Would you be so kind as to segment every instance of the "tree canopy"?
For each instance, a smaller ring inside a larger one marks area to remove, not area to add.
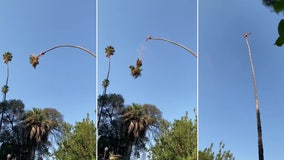
[[[143,104],[143,105],[132,103],[134,104],[128,106],[124,105],[124,101],[123,97],[119,94],[107,94],[99,96],[98,103],[99,107],[103,108],[102,111],[102,117],[98,132],[99,134],[98,145],[98,153],[100,158],[108,158],[109,153],[120,155],[126,160],[130,159],[131,156],[138,157],[140,156],[140,153],[147,150],[146,144],[149,140],[149,134],[154,135],[159,132],[161,119],[162,119],[161,112],[156,106],[148,104]],[[108,149],[108,153],[106,153],[106,148]]]
[[[205,148],[202,152],[197,150],[197,117],[195,114],[195,119],[193,120],[188,117],[188,113],[186,112],[185,116],[182,116],[181,119],[174,120],[174,122],[172,123],[165,121],[162,126],[162,131],[157,139],[155,139],[155,145],[151,147],[150,151],[151,151],[150,159],[157,160],[197,160],[197,151],[199,154],[199,160],[234,160],[233,154],[229,151],[224,151],[225,144],[221,141],[219,145],[219,150],[216,155],[213,151],[213,142],[209,148]]]
[[[64,134],[62,139],[58,144],[58,149],[54,152],[54,156],[59,160],[71,160],[76,159],[95,160],[96,158],[96,130],[94,121],[90,120],[89,115],[86,115],[88,116],[82,120],[84,121],[80,122],[76,122],[75,126],[73,128],[73,126],[69,124],[65,124],[64,127]]]
[[[284,12],[284,0],[263,0],[263,4],[267,7],[272,9],[273,11],[277,13],[277,14],[282,13]],[[278,25],[278,32],[279,36],[275,42],[275,45],[279,46],[279,47],[283,45],[284,43],[284,19],[280,20],[280,21]]]

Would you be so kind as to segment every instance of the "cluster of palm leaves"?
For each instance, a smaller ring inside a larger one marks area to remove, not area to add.
[[[12,57],[12,53],[8,52],[5,52],[3,55],[3,59],[5,64],[8,64],[8,62],[12,61],[13,55]]]
[[[142,67],[141,69],[142,65],[142,59],[140,59],[138,58],[136,62],[136,67],[132,65],[129,66],[130,70],[131,70],[131,74],[135,79],[139,77],[140,75],[141,77]]]
[[[9,86],[8,85],[4,85],[2,88],[2,92],[3,94],[7,94],[7,93],[9,90]]]
[[[126,106],[123,104],[124,100],[121,95],[113,94],[109,94],[107,95],[103,95],[99,97],[98,104],[100,106],[105,105],[102,115],[102,120],[100,125],[98,129],[99,131],[99,154],[101,153],[103,155],[106,145],[109,149],[109,150],[115,153],[123,156],[123,159],[129,160],[132,153],[136,156],[139,157],[139,151],[146,150],[146,144],[149,138],[146,133],[155,133],[159,130],[160,124],[160,120],[162,119],[160,110],[153,105],[146,104],[142,105],[134,103],[130,106]]]
[[[109,58],[114,54],[115,50],[113,46],[107,46],[105,49],[105,53],[107,58]]]
[[[33,68],[37,68],[36,67],[39,63],[39,56],[38,56],[31,54],[29,60],[30,58],[30,64],[31,64]]]

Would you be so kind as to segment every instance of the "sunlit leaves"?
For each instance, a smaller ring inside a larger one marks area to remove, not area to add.
[[[197,119],[193,120],[188,117],[188,113],[186,113],[186,115],[181,117],[181,119],[177,120],[173,120],[175,121],[171,124],[170,122],[164,122],[162,127],[162,131],[159,135],[155,141],[156,141],[155,146],[151,147],[152,155],[152,159],[155,160],[176,159],[191,160],[195,160],[197,156],[197,125],[196,120]],[[201,159],[204,160],[206,159]]]
[[[142,65],[142,60],[138,58],[136,62],[136,66],[139,67],[143,66]]]
[[[32,68],[36,68],[36,67],[39,63],[39,56],[33,55],[34,54],[30,55],[30,64],[34,67]]]
[[[62,160],[63,159],[74,159],[95,160],[96,154],[96,130],[94,121],[90,119],[88,114],[87,113],[87,118],[84,118],[83,121],[78,122],[77,121],[74,127],[70,126],[72,125],[64,124],[64,132],[63,137],[59,143],[58,148],[55,152],[54,154],[56,159]]]
[[[104,79],[103,83],[102,84],[103,87],[106,88],[109,86],[109,80],[108,79]]]
[[[143,138],[145,135],[150,126],[152,126],[159,127],[157,126],[156,126],[161,118],[161,113],[160,111],[156,106],[147,104],[143,105],[135,104],[135,103],[130,106],[127,107],[122,115],[122,118],[124,122],[127,127],[126,130],[127,130],[127,134],[130,135],[134,136],[136,138]]]
[[[275,43],[275,45],[279,46],[279,47],[283,45],[284,43],[284,19],[283,19],[279,22],[278,26],[278,30],[279,36]]]
[[[9,52],[5,52],[3,55],[3,59],[5,64],[6,64],[11,61],[13,57],[12,55],[13,54]]]
[[[135,79],[139,77],[140,75],[141,77],[142,67],[141,69],[142,64],[142,60],[138,58],[136,62],[136,67],[132,65],[129,66],[130,70],[131,70],[131,74]]]
[[[9,91],[9,89],[8,85],[4,85],[2,88],[2,93],[5,94]]]
[[[107,58],[111,58],[109,57],[112,56],[114,54],[115,50],[113,46],[107,46],[105,49],[105,53]]]

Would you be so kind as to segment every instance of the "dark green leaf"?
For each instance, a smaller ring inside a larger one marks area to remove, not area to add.
[[[276,46],[281,47],[284,43],[283,41],[279,36],[275,43],[275,45],[278,45]]]
[[[277,0],[279,1],[275,1],[273,4],[274,11],[277,13],[283,12],[284,10],[284,0]]]
[[[284,39],[284,19],[283,19],[279,22],[278,27],[278,32],[281,38]]]

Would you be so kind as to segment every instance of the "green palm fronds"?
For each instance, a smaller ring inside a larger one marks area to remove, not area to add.
[[[105,49],[105,51],[106,57],[110,58],[110,56],[112,56],[114,54],[115,50],[113,46],[107,46]]]
[[[12,57],[12,53],[8,52],[5,52],[3,55],[3,59],[5,64],[6,64],[11,61],[12,61],[13,55]]]

